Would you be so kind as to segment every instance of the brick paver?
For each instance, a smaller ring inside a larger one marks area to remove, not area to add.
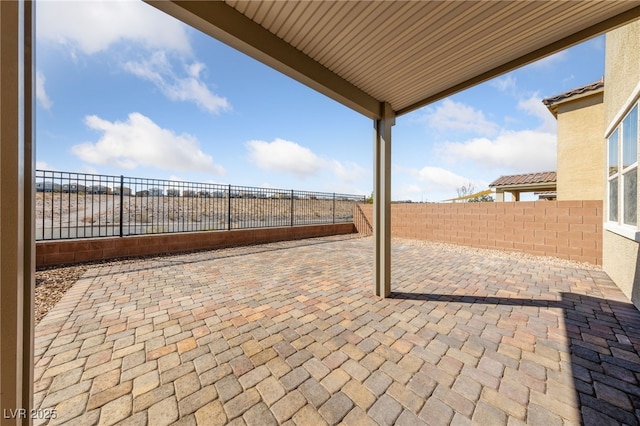
[[[372,294],[372,238],[331,237],[197,253],[91,268],[36,328],[34,408],[56,410],[57,417],[50,424],[224,424],[266,425],[271,424],[454,424],[505,425],[640,424],[640,314],[603,272],[554,263],[542,258],[524,259],[495,252],[395,240],[392,252],[392,297],[380,300]]]

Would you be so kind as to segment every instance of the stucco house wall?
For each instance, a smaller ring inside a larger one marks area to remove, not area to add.
[[[604,166],[604,156],[605,142],[603,138],[604,128],[604,116],[603,93],[599,92],[560,104],[557,108],[557,129],[558,139],[557,162],[557,200],[603,200],[605,193],[605,183],[602,177]]]
[[[623,27],[610,31],[606,37],[605,82],[606,87],[604,97],[605,131],[609,132],[618,123],[637,99],[640,87],[640,22],[636,21]],[[640,244],[636,240],[623,235],[608,228],[605,217],[605,227],[603,235],[603,269],[632,301],[640,309],[640,298],[639,249]],[[601,153],[606,162],[607,154],[604,148]],[[601,180],[606,181],[604,166]],[[608,207],[608,201],[605,195],[605,213]]]

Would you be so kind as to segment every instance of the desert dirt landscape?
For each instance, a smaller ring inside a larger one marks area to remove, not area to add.
[[[120,235],[121,230],[123,235],[234,229],[315,224],[352,221],[355,199],[273,198],[235,198],[150,196],[140,197],[125,195],[39,192],[36,195],[36,240]]]

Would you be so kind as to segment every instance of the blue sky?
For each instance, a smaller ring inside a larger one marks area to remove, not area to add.
[[[318,191],[369,194],[373,186],[373,121],[141,2],[36,2],[36,147],[37,167],[44,169]],[[599,37],[398,118],[392,136],[392,196],[393,200],[439,201],[456,196],[456,188],[471,182],[480,191],[499,175],[556,170],[556,121],[540,100],[601,79],[604,74],[604,37]]]

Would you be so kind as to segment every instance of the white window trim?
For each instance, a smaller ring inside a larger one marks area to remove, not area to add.
[[[632,240],[637,241],[635,242],[640,242],[640,231],[636,227],[628,225],[621,225],[615,222],[604,222],[604,229],[611,232]]]
[[[624,195],[624,173],[634,169],[640,170],[639,164],[637,161],[625,169],[620,167],[623,160],[623,145],[622,122],[634,107],[638,106],[638,119],[640,122],[640,82],[636,87],[625,105],[616,116],[615,119],[607,129],[605,135],[605,139],[607,144],[606,169],[606,196],[604,228],[606,230],[637,242],[640,242],[640,214],[637,218],[637,226],[624,224],[624,205],[622,202]],[[612,176],[608,175],[609,161],[609,138],[618,128],[620,132],[618,139],[618,170],[616,174]],[[618,179],[618,222],[609,221],[610,182],[616,178]],[[636,142],[640,146],[640,133]],[[640,175],[636,178],[640,179]]]
[[[606,163],[606,202],[605,223],[617,224],[620,223],[620,189],[622,179],[619,168],[614,175],[609,175],[610,161],[610,151],[609,147],[610,139],[614,132],[618,131],[617,146],[617,154],[618,158],[617,163],[617,167],[619,167],[620,159],[619,159],[621,148],[620,149],[621,141],[621,129],[615,127],[606,139],[607,150]],[[615,221],[611,220],[609,216],[611,208],[610,206],[611,194],[611,182],[617,179],[618,184],[617,193],[618,204],[617,202],[618,218]]]
[[[616,115],[606,130],[604,136],[606,140],[613,132],[622,122],[624,118],[633,108],[640,98],[640,81],[632,92],[623,105],[625,105]]]

